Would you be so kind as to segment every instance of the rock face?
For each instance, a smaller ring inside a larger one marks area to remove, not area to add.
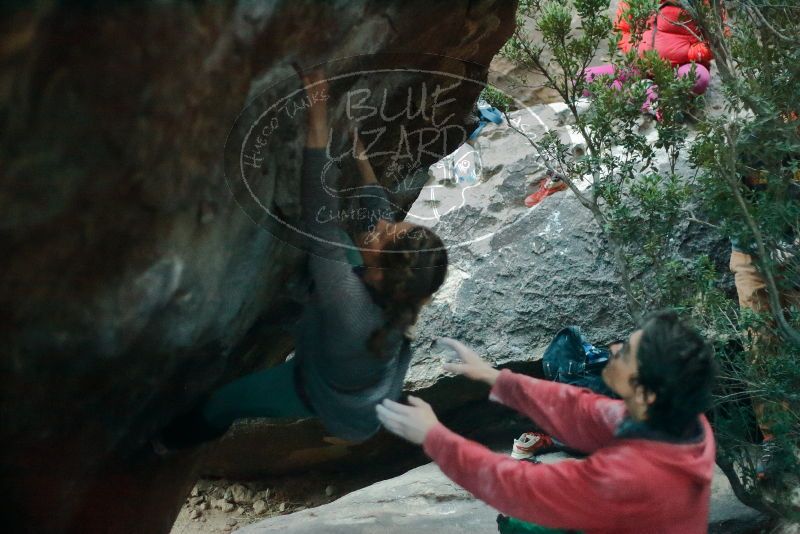
[[[404,534],[410,532],[435,532],[445,534],[473,534],[495,532],[497,511],[478,500],[446,478],[436,465],[431,463],[412,470],[398,477],[378,483],[347,495],[327,505],[279,517],[275,517],[245,527],[239,531],[245,534],[264,534],[274,532],[284,532],[292,534],[309,534],[321,532],[333,534],[371,534],[379,531],[388,534]],[[745,534],[758,531],[765,523],[764,517],[737,501],[721,471],[717,470],[714,478],[710,517],[710,533]],[[559,461],[563,455],[545,455],[544,462]]]
[[[494,532],[496,528],[496,512],[447,479],[433,463],[412,470],[404,475],[375,484],[369,487],[349,494],[327,505],[266,520],[243,528],[240,532],[250,534],[274,532],[345,534],[354,534],[382,532],[389,534],[416,532],[437,532],[443,534],[456,534],[474,532]]]
[[[615,270],[590,212],[568,191],[549,196],[533,208],[526,207],[522,202],[545,172],[529,142],[505,124],[487,126],[478,140],[475,157],[482,162],[482,177],[473,184],[459,184],[454,188],[433,191],[442,198],[437,207],[440,215],[432,217],[432,208],[419,200],[410,210],[406,220],[428,224],[447,241],[451,265],[446,283],[420,317],[410,380],[416,385],[422,382],[434,383],[438,374],[431,375],[428,362],[441,360],[441,353],[431,345],[437,335],[447,335],[462,340],[499,365],[538,358],[558,330],[568,324],[579,324],[588,339],[600,343],[619,337],[631,326]],[[555,129],[568,138],[561,106],[552,104],[535,106],[511,113],[512,121],[532,135],[541,135],[545,127]]]
[[[0,265],[2,440],[0,471],[6,525],[16,530],[43,532],[166,532],[193,482],[194,455],[165,460],[149,457],[147,441],[167,422],[217,386],[258,367],[282,361],[292,344],[278,324],[291,314],[291,285],[303,286],[302,253],[265,223],[266,211],[255,213],[242,205],[243,184],[252,188],[254,198],[270,200],[289,219],[296,214],[302,121],[291,121],[261,154],[256,171],[243,178],[225,166],[237,145],[227,142],[237,116],[259,111],[244,104],[274,97],[278,81],[297,90],[291,62],[307,67],[327,63],[328,75],[341,75],[332,91],[370,90],[370,103],[400,110],[421,87],[455,86],[437,110],[461,131],[472,126],[471,110],[489,62],[513,31],[515,2],[477,0],[441,3],[357,1],[194,2],[176,0],[129,3],[80,2],[12,3],[0,8],[0,163],[4,181],[0,197],[0,232],[5,258]],[[375,148],[396,144],[399,131],[424,128],[424,116],[399,117]],[[422,134],[407,141],[419,164],[433,164],[436,154],[417,150],[424,142]],[[345,99],[338,98],[331,119],[341,127],[347,121]],[[409,206],[417,194],[412,191],[394,196],[400,206]],[[372,161],[381,176],[391,162],[385,157]],[[444,140],[443,149],[453,150],[459,139]],[[432,102],[418,99],[415,106],[430,109]]]

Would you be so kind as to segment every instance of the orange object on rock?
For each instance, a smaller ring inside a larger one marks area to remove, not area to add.
[[[545,197],[564,190],[568,188],[567,184],[559,178],[548,177],[548,178],[542,181],[537,191],[525,198],[524,203],[527,207],[532,207],[541,202]]]

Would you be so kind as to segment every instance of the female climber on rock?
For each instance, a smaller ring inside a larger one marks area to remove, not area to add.
[[[686,10],[677,1],[661,0],[657,11],[647,20],[647,24],[637,48],[639,55],[649,50],[656,50],[661,58],[671,62],[677,77],[690,76],[694,71],[694,84],[691,92],[696,95],[704,94],[710,82],[710,63],[713,58],[713,53],[703,37],[702,32]],[[632,30],[628,17],[629,5],[624,1],[620,0],[615,19],[615,29],[622,35],[618,46],[622,52],[627,53],[633,48]],[[613,86],[619,88],[626,79],[639,73],[634,72],[628,73],[622,72],[613,65],[604,65],[585,69],[586,79],[591,82],[598,76],[609,76],[614,78]],[[656,85],[648,87],[646,98],[641,110],[659,117],[656,107],[658,95]]]
[[[416,321],[421,308],[444,282],[447,266],[447,253],[441,239],[429,229],[406,222],[392,222],[385,217],[392,211],[384,188],[378,183],[360,144],[356,139],[358,167],[366,184],[358,190],[367,206],[361,231],[352,240],[332,216],[319,217],[320,213],[338,214],[339,168],[325,156],[329,133],[326,99],[311,98],[327,92],[327,84],[321,69],[301,77],[310,103],[301,181],[302,221],[308,239],[309,269],[313,284],[310,297],[298,322],[292,328],[295,341],[295,357],[281,364],[243,377],[220,388],[189,413],[176,419],[153,443],[157,451],[184,448],[221,436],[236,419],[250,417],[319,417],[328,432],[339,439],[361,441],[376,433],[380,426],[374,407],[384,399],[399,399],[410,359],[409,339],[406,332]]]

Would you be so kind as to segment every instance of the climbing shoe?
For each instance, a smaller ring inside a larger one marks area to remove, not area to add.
[[[546,434],[534,432],[525,432],[519,438],[514,440],[511,457],[518,460],[531,458],[539,451],[553,447],[553,440]]]

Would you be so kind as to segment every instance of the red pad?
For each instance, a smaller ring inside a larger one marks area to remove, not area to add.
[[[527,207],[532,207],[541,202],[544,198],[560,191],[562,191],[568,188],[567,184],[563,181],[551,182],[549,178],[542,181],[538,190],[526,198],[524,202]]]

